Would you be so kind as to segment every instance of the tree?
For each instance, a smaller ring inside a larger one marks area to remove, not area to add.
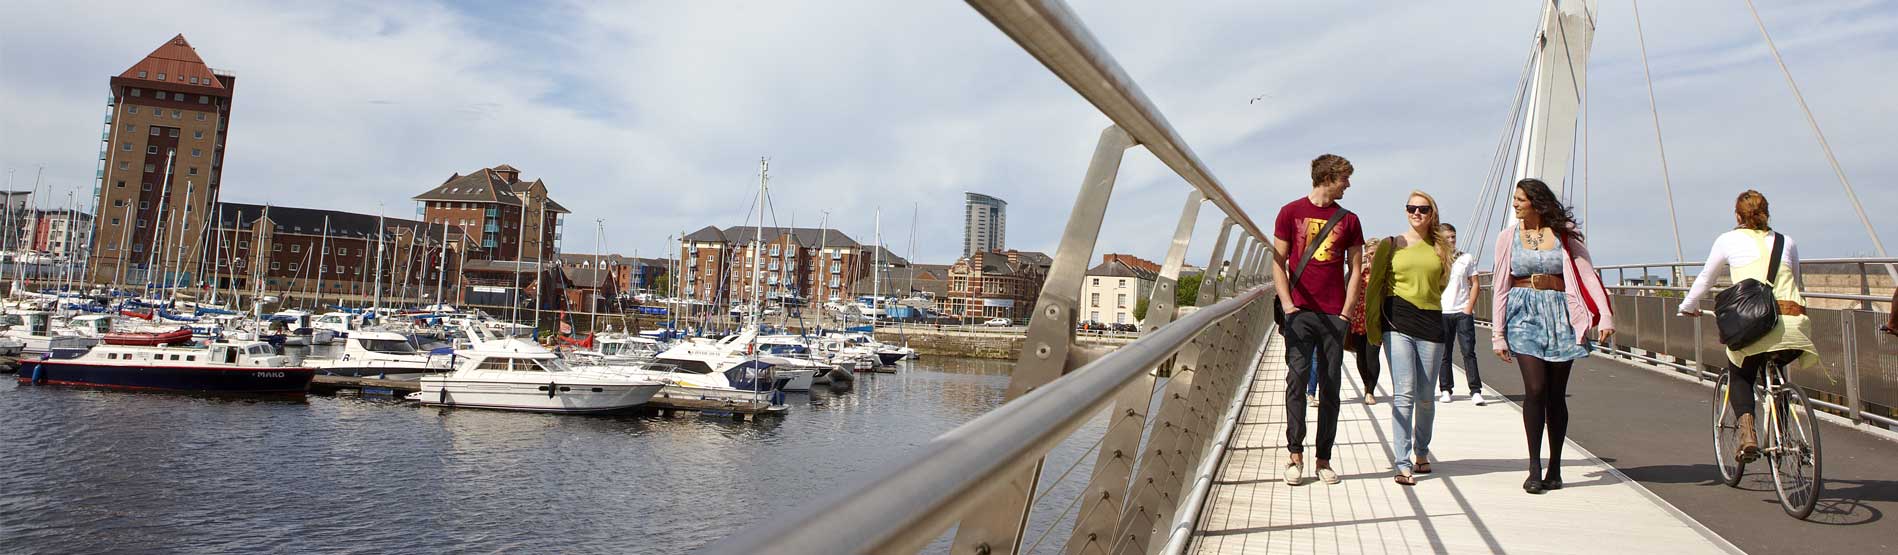
[[[1198,293],[1202,280],[1203,274],[1194,274],[1181,277],[1178,281],[1176,289],[1176,304],[1181,307],[1190,306],[1196,306]]]
[[[654,277],[648,288],[657,294],[663,296],[667,294],[670,290],[670,276],[663,273]]]
[[[1145,297],[1141,297],[1137,301],[1136,305],[1133,311],[1133,315],[1136,322],[1144,321],[1149,307],[1149,299]]]

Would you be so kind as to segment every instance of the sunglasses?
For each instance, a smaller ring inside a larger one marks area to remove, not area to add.
[[[1432,211],[1432,207],[1427,205],[1406,205],[1406,211],[1413,214],[1428,214]]]

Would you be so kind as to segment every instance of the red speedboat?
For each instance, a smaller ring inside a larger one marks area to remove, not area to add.
[[[147,320],[153,319],[153,313],[149,311],[144,312],[122,309],[121,308],[120,315]]]
[[[103,342],[109,345],[144,346],[157,346],[188,343],[192,341],[192,331],[187,328],[180,328],[170,332],[132,332],[110,333],[102,335]]]

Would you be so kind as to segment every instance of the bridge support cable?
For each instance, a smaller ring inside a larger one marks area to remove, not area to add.
[[[1767,30],[1753,0],[1746,0],[1747,6],[1774,60],[1784,76],[1795,99],[1829,163],[1872,242],[1877,256],[1883,258],[1889,256],[1873,225],[1870,221],[1846,174],[1823,133],[1816,119],[1776,45]],[[1898,265],[1888,264],[1884,265],[1888,274],[1894,281],[1898,281]]]
[[[1524,102],[1533,73],[1533,64],[1537,54],[1536,41],[1532,40],[1531,47],[1525,59],[1510,111],[1484,181],[1477,201],[1473,206],[1478,207],[1471,214],[1467,230],[1474,230],[1458,235],[1472,238],[1470,251],[1476,256],[1475,261],[1480,263],[1486,249],[1481,246],[1487,243],[1490,218],[1494,215],[1492,208],[1495,197],[1507,188],[1503,183],[1504,176],[1510,175],[1510,162],[1514,160],[1510,153],[1514,150],[1523,117]]]
[[[1684,262],[1684,255],[1680,238],[1677,213],[1663,136],[1645,42],[1645,37],[1637,0],[1631,0],[1632,9],[1636,26],[1652,119],[1654,126],[1662,173],[1665,193],[1667,201],[1676,254],[1676,263]],[[1684,268],[1676,266],[1671,278],[1675,284],[1684,282]]]

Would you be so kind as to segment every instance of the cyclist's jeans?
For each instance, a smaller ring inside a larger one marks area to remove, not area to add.
[[[1741,367],[1728,366],[1727,371],[1732,378],[1731,388],[1728,397],[1729,403],[1736,416],[1755,413],[1755,399],[1753,393],[1757,379],[1769,361],[1777,360],[1778,364],[1785,365],[1797,359],[1801,352],[1796,350],[1782,350],[1753,355],[1745,358]]]

